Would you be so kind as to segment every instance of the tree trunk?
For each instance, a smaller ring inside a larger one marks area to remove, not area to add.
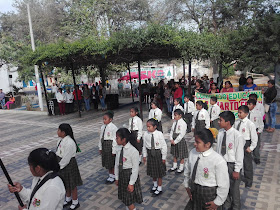
[[[100,66],[99,68],[100,70],[101,84],[102,82],[103,87],[105,87],[106,83],[105,68]]]

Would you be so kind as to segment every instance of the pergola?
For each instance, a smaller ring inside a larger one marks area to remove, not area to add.
[[[129,70],[129,63],[138,62],[138,68],[139,78],[140,78],[141,66],[141,62],[158,59],[170,60],[173,59],[183,59],[184,77],[185,75],[185,60],[189,61],[189,65],[191,65],[191,60],[204,58],[209,56],[206,49],[197,45],[199,42],[200,36],[196,33],[187,31],[170,26],[150,25],[145,28],[137,29],[128,29],[114,33],[110,38],[91,37],[72,42],[60,41],[57,43],[37,47],[36,51],[29,54],[24,57],[24,62],[41,67],[44,62],[51,66],[71,69],[75,88],[76,88],[75,74],[75,70],[79,71],[83,67],[93,65],[99,68],[101,78],[103,83],[105,78],[104,74],[104,70],[108,64],[127,64]],[[189,91],[190,93],[191,66],[189,66]],[[141,100],[141,78],[139,80],[139,96]],[[140,99],[140,113],[142,118],[142,102]],[[79,109],[79,117],[81,113]],[[44,88],[46,93],[45,85]]]

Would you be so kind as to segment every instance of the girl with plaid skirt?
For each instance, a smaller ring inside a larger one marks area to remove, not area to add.
[[[147,175],[151,176],[153,179],[153,186],[150,191],[152,194],[153,192],[152,197],[155,197],[161,194],[162,194],[162,179],[166,174],[166,165],[165,165],[167,153],[167,145],[164,138],[163,133],[157,130],[157,126],[158,124],[157,120],[153,119],[149,119],[147,122],[147,129],[148,131],[144,133],[143,140],[143,160],[145,164],[147,158]]]
[[[142,136],[143,123],[140,117],[138,108],[136,107],[132,107],[130,110],[130,114],[131,118],[129,120],[128,130],[131,132],[132,139],[131,140],[131,144],[138,150],[139,154],[139,165],[141,164],[142,154],[143,143]]]
[[[177,108],[174,112],[174,121],[171,130],[170,134],[171,148],[171,153],[173,156],[173,165],[171,169],[169,169],[169,173],[170,172],[176,171],[178,173],[182,173],[184,169],[184,158],[188,158],[188,151],[187,144],[184,137],[186,133],[187,129],[187,125],[183,118],[182,118],[184,114],[182,110],[178,109]],[[177,160],[180,159],[180,166],[177,170]]]
[[[138,156],[139,158],[139,153],[135,147],[130,143],[131,135],[128,129],[124,128],[120,128],[116,133],[116,138],[117,144],[121,146],[121,149],[118,150],[116,155],[115,168],[116,182],[115,182],[118,187],[118,197],[125,205],[127,209],[132,210],[136,209],[134,203],[139,203],[139,204],[143,202],[141,187],[139,175],[139,163]]]
[[[152,109],[150,110],[148,119],[152,119],[153,118],[157,120],[158,122],[157,130],[163,132],[162,128],[162,124],[161,120],[162,116],[162,112],[161,109],[158,108],[159,105],[157,101],[152,101],[151,103],[151,107]]]
[[[64,123],[59,126],[57,133],[58,137],[62,138],[57,145],[57,149],[56,154],[59,162],[60,168],[59,174],[63,181],[65,186],[66,192],[66,198],[64,202],[64,207],[65,207],[71,204],[70,209],[77,209],[80,205],[78,201],[78,197],[77,186],[81,186],[83,184],[75,157],[76,156],[76,152],[80,151],[73,134],[72,127],[68,124]],[[71,197],[72,194],[72,199]]]
[[[207,104],[202,101],[197,101],[196,104],[196,110],[193,116],[192,125],[192,131],[194,132],[199,130],[205,128],[209,129],[210,125],[210,117],[208,111],[206,110],[207,108]]]
[[[99,153],[101,154],[102,160],[102,166],[109,170],[109,176],[106,181],[106,184],[110,184],[114,183],[115,179],[114,170],[115,161],[116,147],[117,146],[116,139],[116,135],[117,127],[112,123],[113,117],[113,112],[108,111],[110,112],[105,113],[103,117],[103,121],[104,125],[102,125],[101,130],[99,144]]]
[[[194,144],[195,148],[190,151],[190,153],[187,163],[186,161],[184,176],[185,174],[184,184],[190,199],[184,210],[189,210],[222,209],[222,206],[226,199],[229,191],[229,180],[227,163],[222,156],[213,150],[212,145],[214,141],[213,135],[209,129],[203,128],[195,133],[195,142]]]

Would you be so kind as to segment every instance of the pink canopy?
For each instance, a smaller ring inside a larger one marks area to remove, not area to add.
[[[129,75],[126,75],[122,77],[118,80],[130,80],[130,79]],[[142,74],[141,75],[141,80],[147,79],[151,78],[147,76],[148,75]],[[139,75],[137,74],[133,74],[132,76],[131,74],[131,79],[138,79],[139,77]]]

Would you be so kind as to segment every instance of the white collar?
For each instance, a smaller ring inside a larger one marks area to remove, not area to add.
[[[201,153],[202,156],[207,157],[208,156],[214,151],[212,147],[206,151]]]

